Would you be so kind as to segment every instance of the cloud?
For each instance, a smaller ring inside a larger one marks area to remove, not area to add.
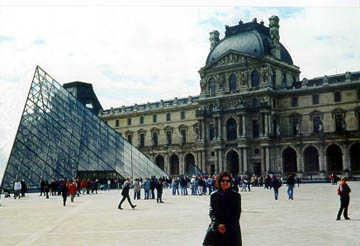
[[[37,39],[33,41],[33,44],[36,45],[44,45],[47,43],[42,39]]]

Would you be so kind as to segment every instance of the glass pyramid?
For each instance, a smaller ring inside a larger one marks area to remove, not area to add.
[[[41,179],[76,178],[79,172],[94,171],[115,173],[124,178],[128,177],[165,176],[168,175],[138,150],[120,136],[114,129],[109,126],[78,101],[56,81],[43,70],[37,66],[25,105],[21,119],[7,164],[2,182],[2,188],[12,187],[13,182],[16,178],[23,179],[27,182],[29,188],[39,188]]]

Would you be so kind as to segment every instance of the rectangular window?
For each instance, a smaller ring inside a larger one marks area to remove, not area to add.
[[[182,111],[181,114],[181,120],[185,119],[185,111]]]
[[[132,144],[132,135],[128,135],[128,137],[127,138],[129,143]]]
[[[360,89],[358,89],[357,92],[357,99],[360,99]]]
[[[182,144],[186,144],[186,130],[184,129],[181,130],[181,134],[182,140],[181,139],[182,143]]]
[[[116,120],[115,122],[115,126],[118,127],[119,127],[119,120]]]
[[[157,122],[157,115],[153,115],[153,121],[154,123]]]
[[[140,134],[140,145],[141,147],[145,146],[145,134]]]
[[[341,100],[341,92],[338,91],[334,93],[334,101],[336,102],[340,102]]]
[[[259,127],[258,120],[253,120],[253,136],[254,138],[258,138],[259,136]]]
[[[320,116],[314,116],[313,119],[313,132],[315,133],[319,133],[319,132],[320,128],[319,130],[320,120]]]
[[[294,107],[298,106],[298,98],[297,97],[293,97],[292,100],[292,107]]]
[[[144,116],[140,116],[140,124],[144,124]]]
[[[156,146],[158,145],[158,134],[159,133],[155,132],[153,134],[153,145]]]
[[[127,124],[130,125],[131,125],[131,118],[128,118],[127,120]]]
[[[172,114],[168,113],[166,115],[166,120],[169,121],[171,120],[171,115]]]
[[[338,114],[336,115],[335,116],[335,126],[336,126],[335,128],[336,132],[342,132],[343,116],[342,114]]]
[[[314,105],[319,104],[319,95],[313,95],[312,98],[312,102]]]
[[[169,145],[173,144],[172,143],[171,139],[172,141],[171,131],[167,131],[166,134],[167,144]]]

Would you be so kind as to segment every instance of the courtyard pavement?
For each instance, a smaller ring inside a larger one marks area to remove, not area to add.
[[[0,202],[0,246],[21,245],[120,245],[124,246],[141,245],[151,246],[160,245],[184,246],[201,245],[205,232],[210,221],[208,215],[209,196],[172,196],[167,188],[164,193],[164,204],[157,204],[155,200],[141,200],[133,202],[138,205],[134,211],[125,201],[123,210],[118,210],[117,206],[121,196],[119,190],[113,190],[95,195],[87,195],[76,198],[74,204],[68,199],[67,207],[63,207],[61,196],[52,197],[48,200],[38,194],[29,194],[23,199],[4,198],[2,194]],[[337,187],[330,184],[302,184],[294,189],[294,200],[288,200],[285,186],[280,187],[280,200],[274,200],[272,191],[256,187],[250,192],[242,192],[242,211],[240,223],[242,229],[243,245],[248,246],[297,245],[301,246],[316,245],[356,246],[360,245],[360,182],[348,182],[352,190],[349,213],[351,221],[335,221],[336,215],[339,205],[339,199],[336,193]]]

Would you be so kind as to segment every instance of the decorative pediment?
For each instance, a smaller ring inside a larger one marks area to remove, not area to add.
[[[230,50],[218,58],[212,63],[207,67],[207,69],[212,68],[216,68],[230,65],[237,64],[247,64],[255,60],[248,55],[242,54],[238,52],[231,50]]]
[[[135,133],[133,131],[129,130],[128,129],[125,133],[126,137],[128,135],[133,135]]]
[[[159,129],[160,128],[154,127],[150,129],[152,133],[153,132],[158,132],[161,130]]]
[[[173,128],[174,129],[172,126],[165,126],[164,130],[165,132],[169,131],[173,132]]]
[[[137,131],[139,135],[140,134],[145,134],[146,132],[146,130],[142,128]]]
[[[301,123],[302,117],[302,115],[298,113],[295,112],[289,115],[289,122],[293,121],[291,120],[294,119],[298,119]]]
[[[178,126],[179,131],[182,129],[186,129],[189,127],[187,125],[183,124],[182,124]]]
[[[313,117],[317,116],[321,116],[320,117],[322,120],[323,118],[324,113],[320,111],[316,110],[315,110],[311,112],[310,115],[310,120],[313,120]]]
[[[332,116],[334,119],[334,116],[338,114],[342,114],[345,119],[346,115],[346,110],[340,108],[336,108],[336,109],[332,111]]]

